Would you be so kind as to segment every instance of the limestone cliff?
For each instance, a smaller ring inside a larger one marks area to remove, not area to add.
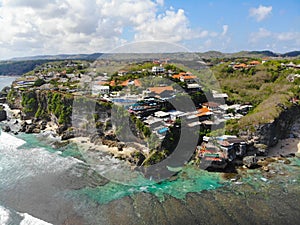
[[[296,104],[284,110],[272,123],[268,123],[256,126],[256,131],[252,134],[258,138],[258,142],[265,145],[269,147],[276,145],[279,139],[281,139],[288,138],[291,134],[291,129],[296,121],[300,119],[300,105]]]

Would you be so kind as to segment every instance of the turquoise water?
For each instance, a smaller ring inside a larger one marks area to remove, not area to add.
[[[128,174],[128,179],[126,180],[126,184],[119,182],[111,181],[102,186],[94,187],[88,187],[68,193],[72,196],[82,197],[85,196],[101,204],[105,204],[111,201],[135,194],[141,192],[145,192],[150,193],[158,197],[160,201],[163,201],[166,195],[169,195],[179,199],[184,199],[187,193],[192,192],[199,192],[206,190],[214,189],[222,186],[223,180],[220,173],[211,173],[193,166],[185,166],[178,174],[176,178],[172,181],[168,180],[158,183],[145,178],[141,174],[137,176],[132,176],[132,174]],[[33,148],[40,148],[54,154],[58,152],[60,153],[58,157],[75,157],[79,159],[84,159],[81,154],[80,150],[76,144],[70,144],[62,148],[55,149],[50,146],[48,141],[39,135],[29,134],[22,134],[17,137],[27,142],[18,148],[28,151]],[[114,173],[118,174],[124,176],[124,172],[116,169]],[[131,173],[129,169],[127,173]]]
[[[19,134],[17,137],[22,139],[23,140],[27,142],[19,148],[21,148],[25,149],[38,148],[42,148],[52,153],[56,153],[59,152],[61,157],[73,157],[82,160],[84,160],[80,151],[77,145],[72,143],[60,148],[53,148],[52,146],[55,141],[56,140],[48,140],[44,137],[40,135],[31,134],[27,134],[23,133],[24,134]]]
[[[83,195],[88,197],[101,204],[104,204],[117,199],[127,196],[131,196],[137,193],[142,192],[150,193],[156,196],[160,201],[164,200],[166,195],[169,195],[178,199],[184,200],[187,193],[194,192],[200,192],[204,190],[209,190],[217,188],[222,186],[220,174],[216,173],[210,173],[206,171],[197,168],[193,166],[187,166],[177,175],[177,179],[172,181],[168,180],[158,183],[139,177],[139,182],[132,180],[132,187],[129,182],[127,185],[111,182],[105,185],[94,188],[85,188],[76,192],[77,195]],[[138,183],[141,185],[134,185]]]
[[[231,182],[222,178],[222,173],[208,172],[191,165],[187,165],[171,180],[167,180],[157,183],[146,178],[141,174],[137,176],[131,176],[129,168],[127,173],[118,169],[111,171],[117,176],[129,176],[126,180],[126,184],[112,180],[105,184],[94,187],[86,187],[68,192],[68,196],[76,199],[87,198],[100,204],[106,204],[114,200],[120,199],[126,196],[132,196],[141,192],[149,193],[157,197],[160,201],[164,201],[166,196],[171,196],[178,199],[184,200],[188,193],[198,193],[204,190],[211,190],[219,188],[225,185],[231,185]],[[45,150],[53,154],[59,152],[58,157],[73,157],[84,160],[84,159],[78,146],[74,144],[70,144],[62,148],[55,149],[50,146],[47,139],[39,137],[39,135],[27,134],[22,134],[17,138],[21,138],[27,142],[19,148],[28,151],[33,148],[40,148],[41,151]],[[264,172],[261,170],[245,170],[243,175],[239,182],[251,185],[257,192],[261,187],[275,182],[273,178],[266,177]],[[300,168],[300,158],[290,158],[291,163],[289,164],[275,162],[273,168],[275,174],[282,173],[286,174],[293,173]],[[292,183],[299,182],[300,172],[297,180],[293,179],[286,181]]]
[[[288,199],[281,199],[283,206],[294,206],[280,210],[285,213],[294,212],[298,209],[292,204],[298,195],[293,195],[300,187],[300,158],[290,158],[291,163],[277,162],[270,164],[270,169],[275,172],[267,172],[258,169],[252,170],[243,170],[239,172],[240,178],[237,183],[223,179],[221,173],[214,173],[205,171],[190,165],[185,166],[176,176],[159,183],[154,182],[141,176],[133,176],[128,172],[120,171],[117,167],[114,172],[116,175],[121,174],[128,177],[126,184],[104,178],[92,170],[89,165],[70,156],[80,154],[80,150],[77,146],[71,145],[56,149],[51,147],[49,138],[40,138],[39,135],[23,134],[15,136],[5,133],[4,139],[0,137],[0,212],[2,206],[19,211],[28,213],[50,223],[58,215],[73,216],[72,212],[61,213],[72,205],[72,210],[79,215],[84,215],[87,220],[86,224],[121,224],[114,220],[116,214],[128,217],[133,221],[138,217],[141,210],[146,213],[139,219],[147,221],[149,201],[153,204],[151,209],[160,214],[160,206],[167,206],[162,213],[170,213],[169,207],[174,205],[174,211],[168,218],[184,216],[187,220],[192,218],[185,216],[186,209],[202,212],[201,216],[215,216],[214,203],[221,201],[216,208],[226,210],[218,212],[222,218],[228,214],[229,210],[235,210],[243,215],[258,210],[255,201],[260,201],[259,207],[266,202],[262,211],[270,212],[268,205],[273,206],[277,200],[277,196],[286,195],[293,191]],[[158,220],[154,222],[144,224],[177,224],[167,222],[168,220]],[[206,209],[201,208],[210,200],[205,197],[217,194],[217,198],[211,196],[212,204],[208,204]],[[199,193],[196,195],[192,195],[193,205],[189,205],[192,196],[188,193]],[[131,209],[129,212],[121,207],[125,205]],[[51,223],[53,224],[63,224],[65,220]],[[26,143],[18,141],[21,137]],[[223,224],[219,221],[211,224]],[[116,222],[107,223],[108,219]],[[146,198],[135,198],[140,195]],[[211,191],[200,193],[206,189]],[[255,203],[248,205],[250,200]],[[271,198],[270,193],[276,195]],[[139,206],[132,205],[132,201]],[[158,206],[156,211],[156,204],[159,200]],[[202,202],[198,206],[195,202]],[[273,193],[274,186],[277,191]],[[126,224],[139,224],[127,222]]]

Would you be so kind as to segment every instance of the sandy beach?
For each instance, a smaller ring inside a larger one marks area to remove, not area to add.
[[[93,143],[91,143],[89,138],[87,137],[78,137],[70,139],[70,141],[76,144],[77,144],[77,146],[85,150],[96,151],[101,151],[110,154],[115,156],[113,157],[118,157],[127,158],[131,157],[131,154],[136,151],[136,149],[132,147],[125,147],[121,150],[123,151],[119,151],[117,147],[110,147],[106,145],[97,145]]]

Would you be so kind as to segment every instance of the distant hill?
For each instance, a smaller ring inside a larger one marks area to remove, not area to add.
[[[28,60],[24,61],[0,61],[0,75],[12,76],[21,75],[28,72],[32,70],[37,66],[41,65],[47,62],[52,61],[50,60]]]
[[[286,57],[296,57],[300,56],[300,51],[291,51],[293,52],[289,52],[281,55],[281,56]]]
[[[74,60],[95,60],[99,58],[103,53],[95,53],[91,54],[68,54],[50,55],[41,55],[35,56],[21,57],[13,58],[9,61],[19,61],[38,60],[69,60],[67,59]]]
[[[226,57],[227,54],[217,51],[209,51],[202,53],[198,53],[199,56],[203,58],[222,58]]]
[[[294,51],[282,54],[273,52],[268,50],[264,50],[262,51],[243,51],[232,53],[224,53],[217,51],[209,51],[201,53],[195,53],[201,58],[226,58],[247,57],[251,58],[251,57],[255,58],[268,57],[300,57],[300,51]],[[111,54],[97,53],[91,54],[70,54],[48,55],[44,55],[24,57],[13,58],[8,61],[21,61],[42,60],[95,60],[101,57],[105,57],[105,55],[109,55]],[[115,58],[124,59],[124,54],[128,58],[128,54],[130,54],[133,59],[151,58],[159,55],[155,53],[128,53],[125,54],[121,53],[120,56]],[[162,57],[170,57],[179,56],[186,53],[158,53]]]
[[[300,57],[300,51],[294,51],[282,54],[271,52],[273,51],[265,50],[263,51],[242,51],[234,53],[224,53],[217,51],[209,51],[202,53],[183,52],[173,53],[125,53],[117,54],[113,53],[113,59],[118,60],[150,60],[157,59],[158,56],[161,60],[162,58],[169,59],[173,61],[180,60],[194,60],[198,57],[203,59],[222,58],[238,58],[243,57],[252,58],[275,57]],[[48,55],[44,55],[14,58],[10,60],[4,61],[0,61],[0,75],[21,75],[32,70],[37,66],[47,62],[59,60],[84,60],[93,61],[102,57],[103,59],[111,57],[111,54],[97,53],[91,54],[70,54]]]

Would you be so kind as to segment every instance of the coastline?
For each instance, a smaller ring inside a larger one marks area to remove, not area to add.
[[[286,156],[298,153],[299,155],[300,153],[300,138],[289,138],[285,139],[279,140],[276,146],[269,148],[268,154],[267,157],[273,157]]]

